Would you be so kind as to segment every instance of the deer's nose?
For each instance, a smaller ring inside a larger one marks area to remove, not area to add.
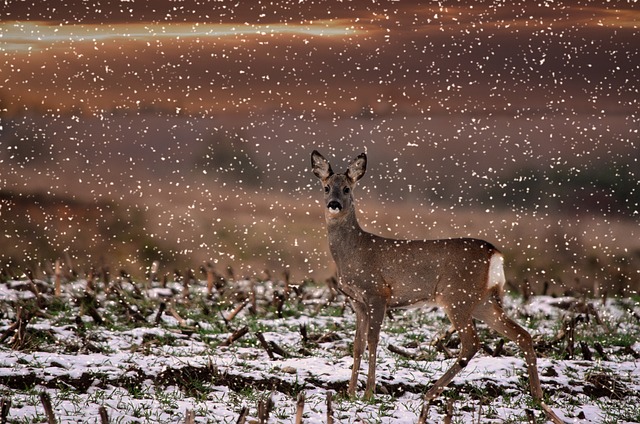
[[[335,213],[339,212],[342,208],[342,206],[338,201],[332,200],[334,201],[330,201],[327,205],[327,208],[331,211]]]

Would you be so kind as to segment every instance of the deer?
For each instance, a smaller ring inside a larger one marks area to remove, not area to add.
[[[353,191],[357,183],[365,174],[368,158],[364,152],[351,161],[344,173],[334,173],[330,164],[316,149],[311,156],[312,173],[321,181],[324,192],[324,212],[330,253],[336,265],[338,288],[350,302],[357,318],[353,346],[353,363],[347,393],[351,397],[355,396],[358,384],[358,376],[364,351],[368,347],[368,369],[364,398],[370,400],[374,395],[376,383],[376,365],[377,349],[384,317],[389,309],[436,305],[443,309],[460,339],[460,349],[457,359],[424,395],[424,405],[420,419],[423,423],[428,405],[442,393],[458,373],[463,370],[479,349],[480,343],[474,320],[483,321],[490,328],[516,343],[524,356],[528,372],[531,395],[543,408],[549,419],[556,423],[564,423],[543,401],[543,393],[537,369],[537,359],[531,335],[505,313],[502,303],[505,279],[503,254],[492,244],[483,240],[471,238],[458,238],[427,240],[405,240],[382,237],[363,230],[357,219]]]

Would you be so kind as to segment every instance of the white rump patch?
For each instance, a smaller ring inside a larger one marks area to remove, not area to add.
[[[503,256],[499,253],[495,253],[490,257],[489,272],[487,288],[492,288],[496,286],[500,287],[504,286],[506,280],[504,272],[504,263]]]

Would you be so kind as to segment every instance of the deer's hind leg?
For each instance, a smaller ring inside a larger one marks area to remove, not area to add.
[[[468,363],[479,349],[479,341],[473,319],[470,315],[457,313],[455,308],[446,308],[445,310],[453,326],[458,331],[461,344],[461,348],[457,360],[437,381],[425,394],[425,401],[428,402],[439,396],[453,379]]]
[[[541,400],[543,395],[537,369],[537,360],[531,335],[505,313],[501,305],[501,300],[497,297],[488,300],[481,306],[476,309],[474,316],[484,322],[491,328],[516,343],[524,355],[528,371],[531,394],[537,401]]]
[[[531,335],[523,328],[513,320],[507,316],[502,307],[499,295],[486,301],[484,305],[477,309],[475,316],[485,322],[488,326],[516,343],[523,353],[527,366],[530,388],[532,396],[541,406],[550,421],[556,424],[564,424],[564,421],[543,401],[543,393],[537,369],[537,360]]]

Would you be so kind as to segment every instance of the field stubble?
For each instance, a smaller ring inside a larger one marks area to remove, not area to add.
[[[72,281],[60,281],[60,294],[56,296],[56,280],[7,280],[0,283],[0,396],[8,407],[3,418],[12,423],[45,421],[44,399],[50,398],[52,415],[65,422],[97,422],[102,413],[111,423],[140,422],[187,422],[187,416],[198,422],[237,422],[240,417],[293,423],[298,409],[306,422],[325,422],[329,414],[336,422],[414,422],[421,409],[421,396],[452,360],[449,356],[458,348],[456,336],[438,345],[431,342],[449,326],[444,313],[429,307],[395,313],[385,321],[379,353],[379,393],[372,403],[344,396],[350,372],[354,316],[344,298],[327,287],[308,281],[298,285],[288,278],[231,279],[207,268],[206,280],[190,275],[156,281],[133,281],[125,274],[116,279],[98,275]],[[530,330],[535,337],[542,383],[550,405],[568,421],[611,423],[639,421],[638,397],[640,377],[636,362],[640,356],[640,308],[637,298],[604,298],[532,296],[525,303],[521,297],[507,296],[507,311]],[[528,395],[524,362],[516,347],[479,325],[484,348],[450,386],[442,398],[430,408],[429,422],[524,422],[545,420]]]

